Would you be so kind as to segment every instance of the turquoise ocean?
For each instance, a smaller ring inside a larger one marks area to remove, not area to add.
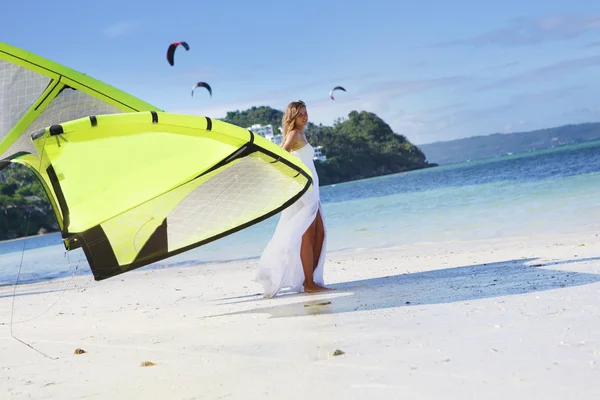
[[[379,248],[423,242],[441,242],[560,233],[600,230],[600,142],[588,142],[539,151],[437,167],[322,187],[321,192],[328,236],[328,252],[366,248]],[[58,233],[0,243],[0,286],[14,285],[21,264],[19,283],[42,281],[71,275],[69,260],[77,275],[91,273],[82,251],[65,252]],[[217,241],[145,267],[150,268],[178,266],[194,266],[199,269],[206,263],[258,258],[271,236],[279,219],[277,215],[261,223]]]

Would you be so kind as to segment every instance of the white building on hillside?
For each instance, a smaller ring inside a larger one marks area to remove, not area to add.
[[[327,158],[326,157],[322,152],[322,146],[316,146],[314,150],[314,155],[313,160],[318,161],[322,161],[322,162],[326,161]]]
[[[273,129],[271,124],[267,125],[255,124],[250,127],[246,129],[248,129],[254,133],[264,137],[266,138],[269,136],[273,136]]]
[[[282,134],[274,135],[272,125],[265,125],[255,124],[250,127],[248,129],[254,133],[264,137],[277,145],[281,145],[283,136]],[[279,128],[280,133],[282,128]]]

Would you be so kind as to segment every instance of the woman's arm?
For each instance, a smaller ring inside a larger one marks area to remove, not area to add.
[[[287,133],[285,140],[285,141],[282,146],[283,149],[289,152],[291,152],[293,148],[296,141],[297,134],[297,130],[291,130],[291,131]]]

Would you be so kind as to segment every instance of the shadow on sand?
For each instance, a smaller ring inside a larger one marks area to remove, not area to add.
[[[37,290],[25,292],[18,292],[13,294],[12,287],[9,293],[7,290],[6,293],[0,294],[0,299],[26,296],[35,295],[54,293],[66,292],[70,292],[74,291],[81,290],[80,288],[76,288],[70,287],[72,288],[62,288],[46,290]]]
[[[339,313],[431,304],[449,303],[543,291],[600,282],[600,274],[574,272],[545,268],[563,264],[580,262],[599,261],[600,257],[593,257],[554,262],[540,263],[537,258],[531,258],[442,269],[424,272],[402,274],[377,278],[346,282],[327,285],[336,291],[318,295],[318,299],[314,299],[314,295],[303,294],[283,295],[287,298],[294,297],[299,302],[263,307],[259,307],[244,311],[213,315],[213,317],[219,316],[264,313],[269,314],[272,318]],[[226,301],[222,305],[262,301],[254,295],[252,299],[234,302]]]

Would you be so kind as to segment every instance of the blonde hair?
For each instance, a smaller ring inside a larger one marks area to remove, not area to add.
[[[289,132],[295,128],[295,120],[298,115],[301,108],[306,107],[305,103],[301,100],[297,100],[288,104],[288,105],[282,119],[282,125],[283,135],[282,146],[284,142],[285,144],[286,137]]]

